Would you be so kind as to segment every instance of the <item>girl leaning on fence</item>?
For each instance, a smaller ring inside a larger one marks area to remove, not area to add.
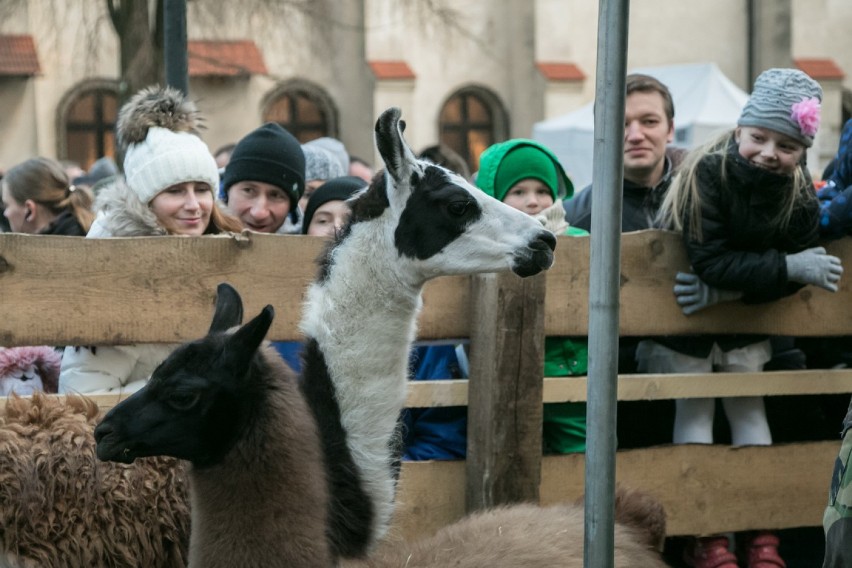
[[[819,205],[805,163],[805,153],[818,129],[822,90],[817,83],[796,69],[771,69],[761,74],[734,130],[688,156],[666,196],[660,212],[660,225],[682,231],[683,239],[694,274],[678,273],[674,294],[687,315],[718,302],[740,300],[746,303],[765,303],[785,297],[810,284],[836,292],[842,271],[840,260],[818,246]],[[655,373],[759,372],[772,356],[768,337],[746,336],[667,337],[641,342],[636,354],[641,369]],[[772,441],[762,397],[733,397],[721,401],[731,427],[733,445],[771,445]],[[713,443],[714,399],[677,399],[673,443]],[[753,568],[782,568],[786,565],[778,553],[778,537],[762,530],[738,541],[741,565]],[[685,551],[690,565],[701,567],[737,568],[737,560],[725,535],[696,539]]]

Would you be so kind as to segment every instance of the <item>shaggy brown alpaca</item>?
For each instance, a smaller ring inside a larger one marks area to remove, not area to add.
[[[68,567],[185,567],[189,533],[189,511],[185,468],[172,458],[148,458],[129,465],[101,462],[96,459],[93,430],[100,417],[97,405],[89,399],[78,397],[57,398],[36,394],[30,399],[13,397],[8,400],[4,417],[0,421],[0,539],[3,549],[0,565],[24,568]]]

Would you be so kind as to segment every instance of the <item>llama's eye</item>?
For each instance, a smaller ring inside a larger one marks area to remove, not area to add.
[[[177,410],[187,410],[193,407],[198,401],[200,397],[199,393],[195,392],[174,392],[169,397],[168,402],[170,406]]]
[[[472,203],[471,201],[456,201],[448,204],[447,209],[450,214],[454,216],[463,216],[468,210]]]

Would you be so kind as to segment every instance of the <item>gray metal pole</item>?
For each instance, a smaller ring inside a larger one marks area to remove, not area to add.
[[[188,94],[188,69],[186,0],[164,0],[163,29],[164,56],[166,81],[167,85],[179,89],[183,94]]]
[[[628,29],[629,0],[600,0],[597,55],[593,168],[594,192],[591,233],[589,311],[588,427],[585,473],[585,519],[584,568],[611,568],[614,564],[614,510],[618,349],[620,268],[626,56]]]

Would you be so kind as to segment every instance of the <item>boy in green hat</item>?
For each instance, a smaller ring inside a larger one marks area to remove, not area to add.
[[[525,139],[513,139],[487,147],[480,158],[480,169],[476,179],[476,185],[486,193],[509,205],[541,220],[545,227],[558,235],[586,236],[588,232],[568,226],[564,219],[563,199],[571,199],[574,187],[556,157],[548,148],[537,142]],[[586,444],[586,403],[551,403],[544,406],[543,443],[544,453],[565,453],[584,452]],[[583,338],[546,337],[544,376],[557,377],[583,375],[587,373],[587,340]]]

